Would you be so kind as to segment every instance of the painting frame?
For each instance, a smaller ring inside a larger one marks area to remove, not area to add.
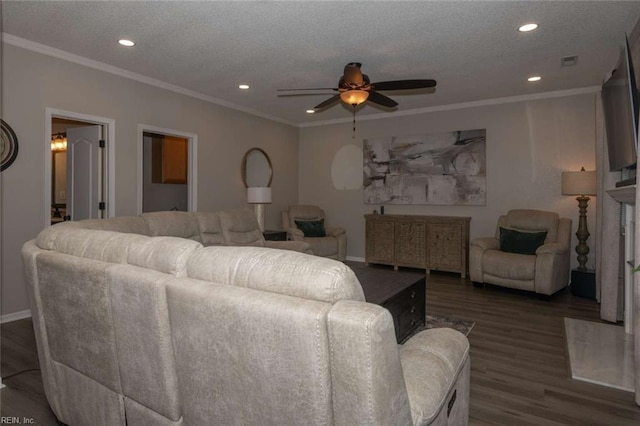
[[[363,200],[365,204],[438,205],[473,206],[486,206],[486,128],[454,131],[363,139]]]

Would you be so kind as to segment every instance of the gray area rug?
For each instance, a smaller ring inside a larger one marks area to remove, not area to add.
[[[402,344],[419,332],[426,329],[437,328],[451,328],[463,333],[466,337],[470,333],[476,322],[448,316],[432,315],[427,314],[425,325],[416,329],[416,331],[403,340]]]

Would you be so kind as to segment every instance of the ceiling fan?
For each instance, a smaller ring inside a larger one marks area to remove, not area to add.
[[[369,77],[361,72],[361,63],[357,62],[351,62],[345,66],[343,75],[340,79],[337,88],[282,89],[277,90],[280,92],[292,91],[331,90],[339,92],[330,98],[315,106],[313,110],[321,110],[334,105],[340,101],[352,106],[356,107],[366,101],[391,108],[395,107],[399,104],[392,99],[378,92],[381,91],[393,90],[391,91],[431,88],[436,86],[436,81],[431,79],[400,80],[371,83]],[[284,94],[279,96],[303,96],[312,94]]]

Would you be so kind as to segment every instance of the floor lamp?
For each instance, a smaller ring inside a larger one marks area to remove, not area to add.
[[[259,225],[261,231],[264,231],[265,204],[270,204],[272,201],[271,187],[247,187],[247,202],[254,205],[256,215]]]
[[[587,254],[590,250],[587,244],[587,240],[590,235],[588,230],[586,217],[588,202],[590,199],[589,195],[595,195],[596,191],[596,175],[595,171],[586,171],[582,166],[581,171],[575,172],[571,172],[567,171],[562,173],[562,195],[578,195],[577,199],[579,208],[579,218],[578,229],[576,233],[578,240],[578,244],[576,247],[577,257],[579,265],[578,270],[582,271],[586,271]]]

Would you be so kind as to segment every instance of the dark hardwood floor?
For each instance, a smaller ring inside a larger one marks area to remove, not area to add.
[[[536,295],[490,286],[480,289],[474,288],[468,280],[461,280],[457,274],[433,273],[427,277],[427,313],[455,316],[477,322],[469,336],[471,346],[471,396],[470,425],[640,425],[640,408],[635,403],[631,393],[570,379],[563,323],[563,317],[599,321],[599,306],[595,301],[572,296],[567,289],[548,301],[540,300]],[[30,318],[5,324],[1,325],[1,374],[7,387],[0,391],[0,415],[25,417],[41,425],[57,425],[44,396],[39,371],[30,371],[12,376],[16,372],[38,368],[38,363]]]

